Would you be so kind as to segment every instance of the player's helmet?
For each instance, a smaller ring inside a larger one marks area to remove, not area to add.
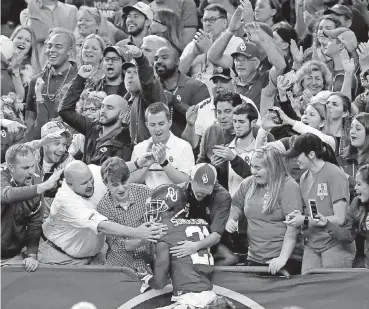
[[[154,189],[146,204],[146,209],[145,216],[146,222],[153,222],[160,221],[160,213],[170,210],[180,210],[185,208],[187,200],[186,195],[183,189],[173,184],[162,185]]]

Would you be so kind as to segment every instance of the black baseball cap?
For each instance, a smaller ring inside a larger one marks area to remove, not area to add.
[[[338,15],[342,16],[346,16],[347,18],[352,20],[353,16],[351,9],[344,5],[340,4],[337,4],[332,7],[324,11],[324,15],[327,15],[332,13]]]
[[[214,66],[212,78],[211,76],[210,80],[214,80],[212,79],[219,77],[227,80],[231,80],[232,79],[231,74],[231,70],[230,68],[216,67]]]
[[[116,53],[124,62],[124,54],[122,49],[118,46],[109,46],[105,48],[103,52],[103,56],[105,57],[105,56],[108,52],[112,52]]]

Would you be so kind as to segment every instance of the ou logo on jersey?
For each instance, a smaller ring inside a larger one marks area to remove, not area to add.
[[[170,198],[172,202],[176,202],[178,199],[178,193],[174,188],[170,187],[169,186],[167,194],[165,198],[167,199]]]

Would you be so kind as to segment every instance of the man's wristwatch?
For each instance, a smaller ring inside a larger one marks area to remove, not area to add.
[[[166,158],[165,161],[163,163],[159,164],[161,167],[164,167],[168,165],[169,162]]]

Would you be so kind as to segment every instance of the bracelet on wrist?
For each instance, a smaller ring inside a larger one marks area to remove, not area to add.
[[[159,164],[161,167],[164,167],[168,165],[169,162],[166,158],[165,161],[163,163]]]
[[[134,164],[137,169],[141,169],[141,168],[138,163],[138,159],[137,158],[134,162]]]

